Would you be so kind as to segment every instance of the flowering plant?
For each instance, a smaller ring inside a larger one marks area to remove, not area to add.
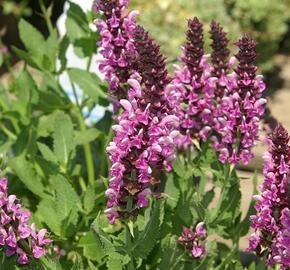
[[[60,38],[52,28],[47,39],[23,19],[19,24],[20,37],[26,49],[13,48],[13,52],[26,63],[19,75],[13,74],[11,82],[0,87],[0,101],[1,113],[0,132],[2,159],[8,161],[1,169],[0,190],[0,233],[1,269],[105,269],[165,269],[264,269],[268,267],[289,268],[289,138],[285,129],[279,125],[269,138],[270,151],[265,158],[264,181],[261,187],[261,195],[256,195],[245,216],[241,210],[241,177],[237,165],[247,164],[254,158],[253,149],[259,139],[260,125],[267,101],[263,98],[266,87],[256,65],[256,41],[247,33],[235,43],[238,52],[232,53],[228,47],[230,41],[221,25],[215,21],[211,22],[210,33],[211,50],[206,52],[205,45],[206,37],[202,22],[196,17],[188,20],[188,28],[179,61],[171,70],[158,45],[144,28],[137,23],[138,11],[129,11],[129,0],[95,0],[93,7],[93,18],[84,13],[77,5],[71,3],[67,12],[66,35]],[[69,67],[66,52],[70,48],[87,63],[85,69]],[[242,259],[241,238],[249,236],[248,252],[256,253],[257,259],[250,262]],[[67,80],[73,97],[68,94],[62,78]],[[97,120],[91,117],[96,107],[99,113]],[[92,68],[92,63],[96,54],[97,67]],[[9,65],[9,52],[6,52],[5,61]],[[253,178],[255,195],[257,177]],[[94,20],[95,30],[88,26]],[[34,36],[36,42],[31,42],[29,35]],[[249,235],[250,226],[255,231]]]

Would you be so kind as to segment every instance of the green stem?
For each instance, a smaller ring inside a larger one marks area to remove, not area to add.
[[[51,21],[49,12],[47,8],[45,6],[43,2],[43,0],[40,0],[40,6],[44,20],[45,20],[50,34],[54,33],[53,32],[53,26]]]
[[[94,175],[94,164],[91,149],[90,143],[86,143],[85,145],[84,143],[84,150],[86,163],[88,176],[88,182],[91,186],[93,185],[95,180]],[[86,130],[86,126],[82,115],[82,109],[79,102],[76,91],[75,87],[71,80],[70,81],[71,85],[76,102],[78,113],[77,113],[79,125],[81,131],[85,131]]]
[[[88,176],[88,181],[91,186],[95,185],[94,184],[95,179],[94,176],[94,164],[91,150],[90,143],[86,143],[85,145],[84,143],[84,150],[86,163]],[[84,120],[82,116],[81,111],[78,112],[78,117],[80,129],[81,131],[85,131],[86,130],[86,126]]]
[[[130,249],[132,244],[131,233],[128,224],[126,224],[126,246],[129,250]],[[126,209],[129,214],[132,210],[133,204],[133,198],[130,196],[127,203],[127,207]],[[132,254],[129,253],[130,257],[130,262],[128,266],[128,270],[135,270],[134,262],[134,258],[133,258]]]
[[[87,61],[87,66],[86,70],[89,71],[90,69],[93,57],[93,56],[92,54],[89,58],[88,63]]]
[[[3,132],[12,140],[15,141],[17,138],[17,136],[8,129],[5,127],[6,126],[1,124],[0,127]]]

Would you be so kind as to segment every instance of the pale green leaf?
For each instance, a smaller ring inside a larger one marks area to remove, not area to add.
[[[37,62],[40,63],[42,62],[42,58],[44,54],[46,49],[44,37],[42,35],[36,28],[29,23],[23,19],[21,19],[19,23],[19,33],[21,41],[23,42],[26,48]]]
[[[105,255],[102,245],[99,238],[97,237],[95,233],[91,232],[88,232],[86,235],[81,238],[78,245],[83,248],[83,253],[86,258],[93,261],[100,261]]]
[[[82,131],[79,131],[75,132],[75,136],[74,140],[76,145],[83,145],[89,143],[93,141],[101,135],[99,134],[101,134],[99,130],[93,128]]]
[[[42,222],[46,224],[51,231],[55,234],[59,236],[61,235],[61,222],[57,214],[56,209],[56,203],[54,199],[54,198],[46,196],[38,205],[37,207],[38,211],[36,213],[37,216]]]
[[[38,149],[39,149],[44,159],[53,163],[56,163],[57,161],[57,159],[54,154],[52,150],[46,145],[38,142],[37,145],[38,145]]]
[[[81,204],[80,199],[75,190],[65,177],[61,175],[55,175],[50,178],[50,181],[55,188],[56,198],[55,203],[56,201],[56,212],[58,216],[60,221],[62,221],[69,217],[73,212],[78,212],[81,208]]]
[[[133,243],[132,250],[132,254],[136,257],[146,258],[155,245],[158,239],[160,230],[160,209],[163,205],[160,201],[156,201],[154,205],[149,222],[148,223],[145,228],[145,230],[141,232],[137,240]]]
[[[73,125],[71,120],[70,117],[62,112],[58,112],[55,117],[54,126],[54,131],[53,135],[54,143],[54,153],[57,158],[61,164],[67,165],[71,154],[73,149],[74,149],[73,136]]]
[[[94,187],[88,187],[88,188],[85,193],[84,198],[84,210],[88,213],[89,213],[94,209],[95,205],[96,196],[95,189]]]
[[[97,75],[93,73],[88,72],[84,70],[75,68],[73,68],[67,71],[71,80],[75,83],[83,90],[85,94],[92,98],[95,102],[99,102],[99,97],[107,98],[107,95],[99,88],[102,83]]]
[[[26,160],[23,156],[19,156],[13,158],[9,160],[9,165],[12,169],[14,172],[29,190],[35,194],[41,197],[45,196],[44,191],[44,186],[41,179],[34,168],[31,163]]]

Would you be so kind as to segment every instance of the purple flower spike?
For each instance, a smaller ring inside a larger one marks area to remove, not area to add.
[[[226,80],[226,76],[230,69],[229,60],[230,50],[228,49],[228,45],[229,41],[226,34],[220,24],[215,21],[212,21],[211,28],[210,32],[212,41],[211,46],[213,50],[211,54],[211,61],[213,66],[212,75],[217,78],[218,78],[220,82],[217,86],[215,93],[216,98],[219,99],[223,97],[225,85],[222,84]]]
[[[201,65],[200,65],[202,58],[204,54],[204,46],[203,27],[202,23],[199,21],[197,17],[193,19],[188,21],[188,30],[186,34],[187,40],[187,42],[184,47],[184,56],[182,59],[188,68],[189,71],[192,77],[195,77],[196,82],[199,82],[203,73],[203,69]]]
[[[104,59],[102,61],[99,67],[100,71],[104,74],[106,79],[109,84],[109,92],[118,100],[126,96],[126,88],[125,86],[129,78],[132,70],[130,66],[130,61],[129,56],[133,53],[134,49],[132,37],[136,24],[135,19],[139,12],[133,11],[127,15],[125,12],[128,5],[128,1],[120,0],[96,0],[93,6],[93,10],[103,15],[105,19],[99,19],[95,22],[101,34],[100,46],[101,50],[100,51]]]
[[[194,231],[190,228],[184,228],[183,231],[182,235],[178,238],[179,243],[183,245],[186,251],[187,250],[191,254],[193,258],[198,259],[202,258],[205,255],[206,251],[205,244],[205,240],[207,236],[207,231],[203,222],[201,222],[196,225],[195,231]]]
[[[239,48],[239,53],[235,56],[239,62],[234,74],[229,74],[226,79],[225,85],[226,89],[220,105],[215,115],[215,131],[219,134],[213,140],[214,149],[220,153],[220,162],[228,162],[232,164],[236,164],[241,161],[247,165],[253,157],[252,149],[255,145],[258,138],[259,127],[259,123],[264,113],[265,109],[266,100],[262,98],[265,87],[261,76],[256,75],[257,68],[255,64],[256,56],[256,43],[249,35],[245,35],[236,44]]]
[[[180,133],[175,129],[178,125],[178,119],[175,115],[170,115],[170,109],[164,94],[164,90],[169,82],[169,80],[165,66],[165,60],[160,53],[159,48],[142,28],[138,26],[135,30],[134,35],[134,45],[137,52],[132,57],[133,65],[135,69],[128,81],[129,88],[127,98],[120,100],[123,111],[117,119],[117,124],[112,127],[115,132],[115,136],[112,142],[108,145],[107,149],[112,165],[110,171],[110,178],[109,188],[106,192],[108,199],[106,212],[109,220],[112,224],[119,218],[129,217],[137,215],[140,209],[146,207],[149,202],[149,196],[154,193],[154,188],[159,182],[159,174],[161,169],[171,170],[171,162],[175,157],[175,148],[174,139]],[[127,205],[133,206],[128,210]]]
[[[248,251],[255,251],[260,256],[267,256],[267,264],[270,266],[279,265],[281,269],[288,269],[290,266],[290,255],[289,251],[290,239],[290,222],[289,175],[289,169],[290,153],[288,144],[289,142],[289,137],[287,132],[280,124],[275,130],[270,138],[271,144],[271,148],[265,157],[264,174],[265,179],[261,187],[261,194],[253,197],[257,201],[255,206],[257,214],[251,217],[251,225],[255,232],[250,238]]]
[[[49,239],[45,238],[46,232],[44,228],[37,233],[35,230],[35,224],[29,225],[30,211],[22,211],[22,205],[18,201],[15,195],[8,196],[8,182],[6,178],[1,178],[0,183],[0,247],[6,247],[6,256],[10,257],[16,254],[17,258],[17,262],[21,265],[25,265],[29,263],[30,259],[28,254],[27,247],[32,249],[28,252],[33,254],[33,257],[37,259],[45,255],[47,246],[53,242]]]
[[[197,18],[188,21],[187,41],[184,47],[184,56],[181,58],[184,63],[184,67],[176,66],[175,78],[167,88],[166,93],[168,100],[176,115],[180,120],[180,129],[182,136],[178,137],[176,142],[181,149],[186,149],[193,146],[192,139],[198,138],[206,141],[209,137],[212,131],[213,101],[214,93],[217,79],[211,76],[212,69],[208,62],[209,56],[204,54],[203,27]]]

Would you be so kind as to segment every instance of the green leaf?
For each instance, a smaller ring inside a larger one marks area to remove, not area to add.
[[[37,129],[37,137],[48,137],[52,132],[53,134],[54,129],[54,125],[56,113],[51,113],[53,114],[45,115],[41,116],[39,119]]]
[[[132,254],[136,257],[140,257],[144,259],[146,258],[155,245],[159,237],[160,227],[160,215],[161,211],[160,208],[164,206],[163,205],[160,201],[156,201],[158,202],[155,202],[153,207],[150,219],[144,230],[140,234],[140,235],[137,240],[133,244],[131,250],[132,248]]]
[[[256,212],[255,207],[255,203],[257,203],[253,200],[252,200],[249,206],[247,213],[245,217],[236,227],[234,231],[241,237],[247,235],[247,234],[249,231],[251,223],[250,218],[250,216],[254,215]],[[258,177],[256,171],[253,178],[253,190],[252,195],[258,194],[257,193],[257,187]]]
[[[178,244],[175,237],[173,235],[172,237],[168,239],[168,243],[162,253],[161,261],[158,267],[158,270],[165,270],[172,269],[173,266],[177,264],[175,263],[179,260],[178,256],[183,255],[177,247]]]
[[[14,172],[20,179],[30,191],[37,195],[41,197],[44,197],[45,193],[44,192],[44,186],[41,179],[30,162],[27,161],[24,157],[24,156],[13,157],[9,162],[9,165],[12,169]]]
[[[13,148],[15,156],[26,155],[26,154],[31,156],[34,157],[37,150],[37,147],[35,143],[37,135],[36,132],[36,127],[32,124],[34,123],[31,123],[27,126],[22,126],[22,129],[20,130],[20,134],[18,134],[17,139],[15,143]]]
[[[67,166],[69,159],[73,149],[74,149],[73,136],[74,136],[73,131],[73,125],[70,117],[62,112],[58,112],[55,117],[54,126],[53,141],[54,139],[54,153],[60,163],[66,166]]]
[[[102,244],[96,234],[92,232],[88,232],[87,234],[80,239],[78,246],[82,247],[83,249],[83,253],[86,258],[93,261],[100,261],[105,255],[105,253],[103,249]]]
[[[22,50],[17,48],[14,46],[12,46],[12,51],[21,59],[25,61],[25,63],[26,63],[32,67],[38,69],[40,68],[39,64],[35,62],[35,61],[31,56],[30,54],[25,51]]]
[[[51,257],[45,256],[40,259],[42,264],[45,268],[45,270],[61,270],[63,269],[61,265],[58,260],[50,258]]]
[[[75,262],[73,266],[72,266],[70,270],[84,270],[83,260],[79,253],[74,253],[75,258]]]
[[[226,187],[222,190],[219,201],[216,207],[211,212],[207,212],[207,217],[208,223],[212,227],[220,234],[224,237],[227,238],[231,237],[230,234],[234,234],[234,230],[236,227],[239,220],[241,214],[240,209],[241,198],[241,194],[238,182],[230,187]]]
[[[56,163],[57,161],[57,159],[52,150],[46,145],[41,143],[37,143],[39,149],[44,159],[53,163]]]
[[[32,56],[38,63],[42,63],[42,58],[46,49],[45,42],[44,38],[40,32],[29,23],[23,19],[21,19],[19,23],[19,32],[20,38],[23,43]]]
[[[43,59],[46,60],[43,64],[44,67],[45,65],[50,72],[54,72],[56,68],[56,60],[58,48],[58,39],[56,30],[53,30],[53,31],[50,35],[46,41],[46,47],[45,56],[47,56]]]
[[[0,67],[1,67],[4,61],[4,58],[2,53],[0,53]]]
[[[191,168],[187,168],[187,167],[183,158],[181,157],[180,157],[176,159],[175,160],[173,163],[173,169],[176,174],[181,178],[183,179],[187,179],[192,176],[192,172]]]
[[[180,198],[180,191],[178,185],[177,179],[174,178],[172,174],[171,174],[167,176],[167,179],[164,193],[168,196],[167,203],[169,205],[173,208],[174,208],[177,206],[179,198]]]
[[[86,38],[84,37],[77,39],[74,43],[74,50],[77,56],[81,58],[89,57],[94,53],[97,51],[97,46],[96,39],[97,41],[97,36],[91,34],[90,36]]]
[[[76,145],[83,145],[89,143],[93,141],[100,136],[101,132],[98,130],[93,128],[82,131],[79,131],[75,132],[75,136],[74,141]]]
[[[44,89],[47,90],[47,91],[42,91],[44,90],[39,91],[39,103],[37,107],[37,108],[45,113],[52,113],[56,111],[57,110],[63,110],[68,108],[68,105],[64,99],[58,95],[59,94],[55,91],[47,92],[51,89]]]
[[[89,213],[94,210],[95,205],[96,195],[95,191],[95,187],[88,187],[84,196],[84,210],[88,213]]]
[[[60,236],[61,234],[61,221],[58,216],[56,210],[56,203],[54,198],[49,196],[47,196],[38,204],[37,208],[38,210],[36,213],[37,217],[44,223],[45,223],[54,234]]]
[[[65,70],[67,63],[66,53],[70,43],[69,44],[69,39],[66,34],[62,39],[59,45],[59,52],[58,57],[60,61],[60,66],[61,64],[60,70],[57,72],[61,73]]]
[[[98,268],[90,261],[88,261],[89,269],[92,270],[98,270]]]
[[[122,265],[122,261],[123,257],[122,255],[116,252],[112,252],[114,253],[109,254],[108,261],[107,259],[107,263],[106,265],[108,270],[121,270],[123,269]]]
[[[94,221],[91,226],[96,235],[99,239],[102,244],[102,246],[106,253],[108,255],[115,252],[115,248],[109,237],[109,235],[105,233],[102,229],[100,225],[101,218],[100,214],[100,212]]]
[[[66,178],[61,175],[51,176],[50,180],[52,184],[55,188],[56,198],[55,202],[56,204],[56,212],[58,216],[60,221],[64,220],[74,213],[78,212],[81,208],[81,204],[80,199],[76,192],[72,186],[68,181]],[[76,224],[77,220],[74,220],[73,219],[72,223]]]
[[[87,20],[86,15],[81,8],[77,5],[71,2],[70,1],[70,6],[67,13],[67,17],[65,25],[66,25],[67,34],[69,37],[71,41],[73,41],[77,39],[82,38],[87,35],[90,31],[89,24]]]
[[[29,117],[31,117],[31,105],[37,103],[38,99],[37,87],[31,75],[25,70],[23,70],[20,75],[17,79],[16,84],[16,93],[17,97],[16,101],[13,102],[13,106],[14,110],[18,111],[22,117],[24,117],[28,120]]]
[[[92,98],[94,101],[98,103],[99,99],[99,97],[107,98],[107,95],[100,89],[99,85],[103,84],[102,83],[97,75],[93,73],[88,72],[84,70],[75,68],[73,68],[67,71],[71,80],[75,83],[83,90],[85,94]]]
[[[115,246],[114,245],[111,241],[108,234],[105,233],[102,229],[100,224],[101,220],[101,217],[99,213],[97,217],[94,221],[91,226],[96,236],[99,240],[103,249],[108,257],[107,260],[107,269],[114,270],[121,270],[122,268],[122,263],[123,255],[119,254],[116,250]]]

